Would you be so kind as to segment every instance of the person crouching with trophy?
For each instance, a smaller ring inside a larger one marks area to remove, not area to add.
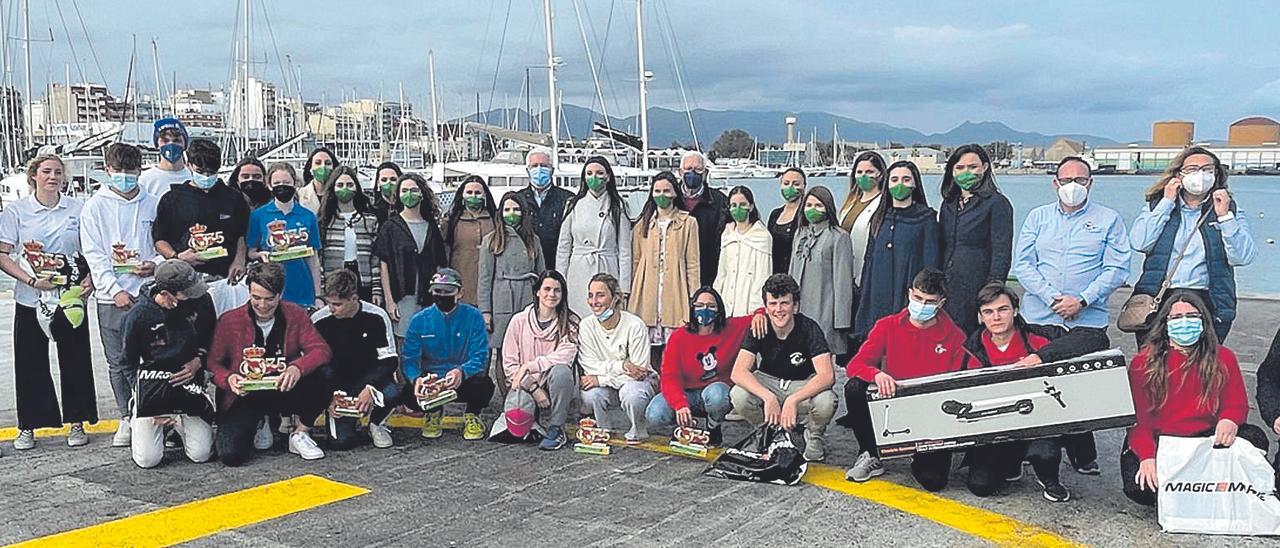
[[[313,324],[307,312],[298,305],[281,300],[286,278],[282,266],[276,263],[257,263],[250,267],[247,277],[250,293],[250,302],[224,313],[218,321],[209,355],[208,365],[219,391],[217,449],[223,463],[230,466],[240,466],[250,458],[253,449],[270,449],[270,438],[258,440],[259,420],[268,414],[292,417],[293,430],[288,441],[289,451],[307,460],[324,458],[324,453],[308,434],[309,428],[330,403],[332,394],[327,365],[331,356],[330,348]]]

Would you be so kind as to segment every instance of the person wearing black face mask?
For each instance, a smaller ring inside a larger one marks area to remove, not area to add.
[[[688,151],[683,156],[678,174],[682,182],[684,198],[684,210],[697,220],[699,240],[699,252],[701,268],[700,275],[701,285],[712,286],[718,271],[721,245],[720,235],[728,221],[728,200],[724,193],[708,185],[708,172],[704,156],[696,151]]]
[[[250,208],[255,209],[265,204],[271,200],[271,194],[267,187],[265,180],[266,167],[256,158],[252,157],[246,157],[237,163],[228,180],[228,184],[241,192]]]
[[[290,164],[276,163],[270,166],[267,172],[267,178],[273,200],[253,211],[250,217],[246,241],[251,259],[274,261],[273,253],[289,249],[310,248],[310,255],[283,260],[286,281],[282,298],[305,308],[317,309],[325,305],[319,298],[321,271],[319,257],[321,246],[320,232],[316,215],[296,202],[296,174]]]

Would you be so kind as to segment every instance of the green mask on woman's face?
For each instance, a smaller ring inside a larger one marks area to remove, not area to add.
[[[858,188],[864,192],[870,191],[875,187],[876,181],[872,176],[863,174],[856,177],[855,182]]]
[[[912,195],[914,188],[900,183],[890,187],[889,192],[892,197],[897,200],[904,200]]]
[[[785,186],[781,188],[781,193],[784,199],[788,202],[792,202],[796,200],[800,195],[802,191],[797,187],[789,186]]]
[[[823,221],[826,217],[826,212],[815,207],[805,207],[804,214],[809,223],[814,224]]]
[[[334,192],[336,197],[340,203],[348,203],[352,201],[355,195],[355,190],[350,188],[342,187],[344,188],[336,188]]]
[[[484,197],[473,195],[463,197],[465,208],[475,211],[481,209],[484,203]]]
[[[422,201],[423,197],[420,192],[412,191],[402,191],[400,194],[400,202],[407,208],[413,208],[419,205]]]
[[[332,169],[327,166],[316,166],[311,169],[313,180],[317,180],[323,182],[327,181],[327,176],[331,173]]]
[[[744,206],[731,206],[729,210],[731,216],[735,222],[745,222],[749,217],[749,209]]]
[[[968,190],[977,185],[980,179],[978,175],[972,172],[962,172],[954,176],[954,180],[957,186],[964,190]]]
[[[659,209],[663,210],[668,209],[671,205],[674,199],[670,196],[664,195],[653,195],[652,199],[654,203]]]
[[[605,185],[605,179],[597,175],[591,175],[586,178],[586,182],[588,189],[594,192],[597,192],[602,189]]]
[[[383,197],[388,201],[389,201],[394,197],[397,184],[397,182],[393,181],[389,181],[381,184],[380,189]]]
[[[514,228],[520,224],[522,218],[522,214],[518,212],[511,212],[503,215],[503,220],[505,224]]]

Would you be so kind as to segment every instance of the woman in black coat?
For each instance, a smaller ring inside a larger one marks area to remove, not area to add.
[[[1011,203],[997,188],[986,151],[980,145],[972,144],[957,148],[948,159],[941,186],[942,202],[939,215],[942,237],[942,269],[946,276],[947,299],[943,307],[956,324],[967,334],[973,333],[979,325],[977,314],[977,293],[988,282],[1005,282],[1011,266],[1013,215]]]

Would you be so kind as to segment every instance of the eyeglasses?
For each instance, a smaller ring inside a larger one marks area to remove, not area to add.
[[[1208,173],[1215,171],[1215,165],[1211,164],[1202,166],[1190,165],[1185,165],[1179,170],[1182,175],[1189,175],[1198,171]]]
[[[1075,183],[1079,184],[1083,186],[1088,186],[1092,182],[1092,178],[1089,176],[1081,176],[1083,177],[1065,178],[1060,178],[1062,177],[1056,179],[1059,183],[1063,185],[1071,183]]]

